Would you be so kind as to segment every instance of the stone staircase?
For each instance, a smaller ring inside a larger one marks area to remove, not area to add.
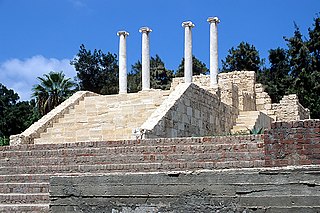
[[[49,212],[49,179],[53,176],[67,176],[90,175],[131,172],[139,172],[180,171],[206,169],[217,169],[240,168],[263,167],[265,163],[264,158],[264,144],[261,136],[236,136],[230,137],[188,138],[136,140],[128,140],[93,142],[63,143],[65,144],[40,144],[0,147],[0,212]]]
[[[39,138],[34,139],[34,144],[55,143],[75,142],[86,141],[117,140],[133,138],[135,129],[138,129],[147,119],[152,113],[169,95],[170,91],[152,90],[133,93],[118,95],[111,95],[105,96],[101,95],[85,97],[76,105],[54,123],[52,127],[47,128],[46,132],[41,133]]]
[[[54,213],[69,212],[132,212],[198,212],[267,213],[314,213],[320,211],[320,186],[319,165],[307,166],[267,168],[251,168],[220,170],[200,170],[193,172],[188,171],[172,172],[108,174],[94,176],[60,177],[54,177],[50,179],[50,210]]]
[[[272,118],[271,118],[265,114],[259,111],[240,111],[237,119],[236,120],[236,125],[232,128],[231,133],[235,134],[240,133],[250,133],[250,130],[255,129],[255,130],[264,129],[270,128],[272,120]]]

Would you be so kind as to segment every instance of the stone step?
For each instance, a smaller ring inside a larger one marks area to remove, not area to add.
[[[49,193],[49,183],[47,182],[44,182],[40,183],[0,183],[0,194],[7,193],[27,193],[25,194],[34,193]]]
[[[139,112],[139,110],[152,109],[154,109],[160,105],[162,101],[158,103],[143,103],[143,101],[139,100],[139,103],[132,103],[122,104],[110,106],[106,105],[105,107],[90,106],[84,107],[79,106],[79,108],[75,108],[74,110],[70,110],[69,114],[67,114],[59,120],[63,120],[69,117],[72,118],[78,118],[74,116],[76,115],[81,115],[81,112],[82,113],[90,117],[91,116],[107,114],[117,114],[126,113],[126,112],[131,114],[132,113]]]
[[[245,120],[250,121],[257,118],[259,114],[251,115],[242,115],[240,114],[237,119],[238,120]]]
[[[27,152],[32,155],[31,151],[34,150],[40,151],[41,150],[47,150],[73,149],[92,148],[117,147],[122,146],[130,147],[135,146],[145,146],[168,145],[175,145],[210,144],[245,144],[249,142],[256,141],[260,141],[262,144],[263,142],[262,136],[258,135],[242,135],[238,136],[233,136],[225,137],[223,136],[205,137],[181,138],[155,139],[131,140],[105,141],[97,141],[69,143],[59,144],[27,144],[16,146],[0,146],[0,158],[11,157],[9,156],[15,155],[19,156],[25,152]],[[8,154],[12,152],[13,154]]]
[[[251,110],[249,113],[245,112],[246,113],[241,112],[239,113],[238,118],[253,118],[259,115],[260,113],[260,111],[255,111],[251,112]]]
[[[259,207],[259,206],[250,208],[256,213],[260,213],[258,212],[265,213],[316,213],[320,212],[320,207],[319,205],[317,206],[295,206],[277,207],[267,207],[263,206]]]
[[[231,129],[231,133],[235,134],[238,133],[248,134],[250,133],[250,129],[252,129],[245,126],[234,126],[232,130]]]
[[[23,184],[48,184],[49,182],[50,177],[55,176],[62,176],[60,175],[67,176],[74,176],[83,175],[83,173],[48,173],[42,174],[37,173],[33,174],[22,174],[4,175],[0,175],[0,184],[18,184],[16,183]]]
[[[252,129],[253,128],[255,124],[251,124],[254,122],[248,123],[249,122],[245,123],[238,123],[232,128],[241,127],[239,128],[244,128],[247,129],[245,128]]]
[[[48,213],[49,211],[49,201],[48,203],[42,204],[0,204],[0,212],[3,213],[14,213],[12,212],[21,213]]]
[[[63,116],[43,133],[41,133],[40,138],[34,139],[35,143],[41,144],[58,142],[59,143],[69,142],[113,140],[130,139],[132,138],[132,129],[139,128],[152,113],[168,96],[170,91],[150,90],[151,91],[121,95],[101,96],[94,96],[86,97],[76,106]],[[100,132],[104,130],[108,131],[113,126],[113,131],[117,130],[117,127],[122,127],[126,130],[122,130],[120,133],[114,132],[115,133],[108,132],[103,134]],[[95,129],[99,128],[99,133],[91,128]],[[89,136],[85,136],[86,133]]]
[[[20,174],[4,175],[0,175],[0,183],[27,183],[25,184],[32,183],[37,183],[42,184],[40,183],[45,183],[49,182],[49,178],[54,174],[47,173],[49,174]]]
[[[297,207],[320,206],[320,194],[314,195],[308,195],[302,194],[298,195],[294,195],[290,194],[292,195],[276,195],[278,196],[271,195],[253,196],[247,195],[239,196],[239,200],[238,204],[241,206],[253,207],[262,206],[269,208],[271,207],[272,208],[276,207],[276,208],[283,207],[281,208],[279,209],[286,209],[284,207]]]
[[[237,123],[240,122],[251,122],[256,120],[257,118],[257,116],[253,116],[255,117],[239,117],[241,118],[238,117],[236,121]]]
[[[240,132],[243,133],[250,133],[250,130],[254,128],[256,122],[260,114],[260,112],[258,111],[241,111],[239,114],[237,120],[236,118],[236,123],[233,127],[231,131],[231,133],[235,134]]]
[[[0,196],[0,203],[3,204],[48,204],[49,202],[49,193],[6,193],[1,193]]]
[[[242,160],[230,161],[223,161],[219,162],[207,161],[200,161],[188,162],[180,161],[167,163],[167,162],[159,163],[138,163],[116,164],[108,164],[78,165],[79,164],[68,165],[31,166],[5,167],[0,167],[0,173],[4,175],[28,174],[51,173],[53,174],[58,173],[89,173],[116,172],[135,172],[166,171],[188,170],[207,169],[212,169],[243,168],[262,167],[266,164],[264,160],[258,159],[260,160],[240,161]]]
[[[251,131],[254,127],[254,126],[242,124],[234,126],[232,130],[235,131],[243,130],[246,131],[250,132],[250,129]]]
[[[249,151],[240,150],[234,151],[229,152],[224,150],[220,151],[216,151],[204,152],[202,153],[195,150],[189,151],[189,153],[172,149],[168,149],[166,152],[163,148],[163,153],[154,152],[146,153],[135,153],[133,154],[125,152],[113,153],[100,153],[96,154],[92,153],[82,155],[74,156],[35,158],[29,158],[25,160],[21,159],[11,160],[5,162],[1,162],[0,167],[27,166],[32,166],[67,165],[76,163],[77,165],[96,164],[101,164],[134,163],[142,163],[165,162],[178,162],[201,161],[211,161],[215,162],[224,161],[239,160],[243,161],[256,160],[264,159],[264,149],[253,149]]]
[[[203,143],[195,144],[181,144],[177,143],[176,145],[169,144],[167,145],[163,144],[155,145],[157,144],[131,146],[120,145],[118,146],[92,147],[60,146],[52,146],[52,149],[27,150],[23,151],[24,150],[13,152],[9,151],[1,153],[1,163],[9,163],[9,164],[15,160],[21,161],[25,158],[45,158],[58,157],[63,158],[67,157],[84,156],[110,155],[129,154],[158,154],[181,153],[186,153],[184,154],[193,153],[204,153],[239,152],[250,152],[259,150],[264,148],[264,143],[260,142],[251,142],[235,144],[227,144]]]

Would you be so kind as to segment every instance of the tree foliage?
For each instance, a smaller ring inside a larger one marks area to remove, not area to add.
[[[54,72],[52,71],[47,74],[44,74],[43,77],[38,77],[39,84],[33,86],[32,91],[33,89],[32,97],[35,97],[37,101],[37,105],[40,115],[45,115],[46,114],[65,100],[73,94],[75,85],[70,78],[66,78],[62,71],[60,72]]]
[[[313,28],[309,28],[309,39],[304,40],[299,28],[295,25],[294,37],[284,39],[287,41],[288,51],[291,69],[290,75],[293,77],[293,82],[289,90],[297,94],[302,105],[310,109],[312,119],[313,118],[320,118],[320,73],[319,58],[320,46],[319,42],[320,38],[320,29],[319,25],[320,21],[320,17],[314,18]]]
[[[209,74],[209,70],[206,66],[206,64],[201,61],[193,55],[192,60],[192,65],[193,75],[208,74]],[[184,58],[183,58],[175,74],[176,77],[183,77],[184,75]]]
[[[272,102],[277,103],[281,100],[283,96],[289,94],[288,88],[292,85],[292,77],[289,75],[290,71],[290,65],[287,51],[282,48],[278,48],[269,50],[269,56],[270,68],[264,70],[258,73],[258,81],[262,83],[262,84],[266,86],[265,91],[271,96]]]
[[[39,118],[39,116],[35,107],[35,101],[33,100],[29,101],[25,101],[19,102],[19,97],[17,93],[10,89],[7,89],[4,85],[0,83],[0,145],[9,145],[9,136],[12,135],[21,133],[23,131]]]
[[[248,71],[254,71],[258,72],[261,68],[263,65],[263,60],[260,59],[259,53],[254,46],[246,42],[241,42],[236,48],[232,47],[228,52],[229,53],[224,61],[223,59],[222,62],[222,72],[239,71],[245,70]]]
[[[118,81],[118,71],[117,58],[116,54],[112,54],[109,52],[106,54],[101,51],[96,49],[92,52],[86,49],[84,45],[82,44],[79,51],[76,56],[71,62],[71,66],[73,64],[77,72],[77,78],[79,85],[79,90],[85,90],[94,92],[100,94],[114,94],[118,93],[119,84]]]
[[[150,87],[154,89],[159,89],[166,90],[170,89],[172,79],[174,75],[173,76],[173,71],[165,68],[165,65],[161,58],[157,54],[155,57],[151,57],[150,62]],[[131,92],[136,92],[142,89],[142,65],[140,61],[138,61],[133,65],[132,66],[131,71],[128,76],[128,91]]]

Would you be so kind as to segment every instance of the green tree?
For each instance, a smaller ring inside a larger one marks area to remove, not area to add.
[[[117,58],[116,54],[112,54],[109,52],[106,54],[101,51],[96,49],[92,52],[86,49],[84,45],[82,44],[79,51],[76,56],[71,62],[71,66],[73,64],[77,72],[77,77],[78,85],[80,90],[85,90],[90,91],[101,94],[114,94],[118,93],[118,71]]]
[[[4,85],[0,83],[0,145],[9,145],[9,136],[12,135],[21,133],[23,131],[39,118],[35,106],[35,101],[31,100],[30,102],[26,101],[19,102],[19,97],[17,93],[10,89],[7,89]]]
[[[265,89],[268,94],[269,94],[271,98],[273,103],[277,103],[281,100],[283,96],[289,93],[288,89],[292,83],[292,79],[290,75],[289,76],[290,70],[290,65],[288,55],[286,50],[282,48],[278,48],[269,50],[269,56],[270,68],[264,70],[258,73],[258,81],[267,87]]]
[[[208,74],[209,74],[209,69],[205,66],[207,65],[198,59],[193,55],[192,60],[192,65],[193,75]],[[184,58],[183,58],[176,72],[175,76],[178,77],[183,77],[184,75]]]
[[[317,70],[313,70],[312,63],[312,56],[309,50],[308,45],[308,41],[304,41],[301,33],[298,27],[295,25],[294,37],[284,39],[287,41],[289,57],[291,69],[290,75],[291,75],[293,79],[293,83],[289,89],[290,93],[295,93],[298,95],[300,103],[305,107],[309,108],[311,113],[311,117],[316,118],[320,117],[319,109],[320,111],[319,92],[319,77]]]
[[[142,88],[142,65],[140,61],[138,60],[135,64],[131,66],[131,70],[128,74],[128,92],[131,93],[137,92],[141,90]]]
[[[156,57],[151,57],[150,62],[150,84],[151,88],[155,89],[159,89],[166,90],[170,89],[172,79],[174,75],[172,70],[169,70],[165,68],[165,64],[164,63],[159,56],[159,55],[154,56]],[[131,71],[128,76],[128,91],[131,92],[136,92],[142,89],[142,82],[141,78],[142,74],[142,65],[140,61],[138,61],[133,65],[132,66]]]
[[[311,69],[312,71],[310,75],[311,87],[312,92],[310,94],[310,103],[311,117],[316,118],[320,118],[320,18],[319,16],[314,19],[314,23],[312,28],[309,28],[309,39],[307,42],[307,46],[311,55],[310,57],[311,63]]]
[[[33,86],[32,91],[33,89],[32,97],[35,97],[37,101],[37,105],[40,115],[45,115],[46,114],[65,100],[73,94],[75,90],[74,89],[75,85],[70,78],[66,78],[62,71],[60,72],[54,72],[52,71],[47,74],[44,74],[43,77],[36,78],[40,81],[39,84]]]
[[[165,64],[164,63],[158,55],[154,56],[156,57],[151,57],[150,64],[150,80],[151,88],[158,89],[166,90],[170,89],[170,88],[173,76],[174,78],[173,71],[171,70],[169,70],[165,68]]]
[[[313,28],[310,28],[308,29],[309,33],[309,41],[307,41],[307,45],[310,53],[311,53],[311,62],[312,70],[320,71],[320,17],[316,17],[314,20]]]
[[[256,72],[260,71],[264,63],[260,58],[259,53],[254,46],[246,42],[241,42],[236,48],[232,47],[228,52],[229,53],[224,61],[223,59],[222,62],[222,72],[241,71],[245,70],[248,71],[256,71]]]

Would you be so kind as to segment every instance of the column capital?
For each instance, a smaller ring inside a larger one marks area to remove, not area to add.
[[[186,21],[182,23],[182,27],[187,28],[185,27],[189,27],[192,28],[196,26],[190,21]]]
[[[126,31],[118,31],[117,34],[119,36],[124,35],[125,37],[129,35],[130,34]]]
[[[216,24],[220,23],[220,19],[217,17],[208,17],[207,22],[212,23],[216,23]]]
[[[151,31],[153,30],[148,27],[141,27],[139,30],[140,33],[148,33],[153,32]]]

